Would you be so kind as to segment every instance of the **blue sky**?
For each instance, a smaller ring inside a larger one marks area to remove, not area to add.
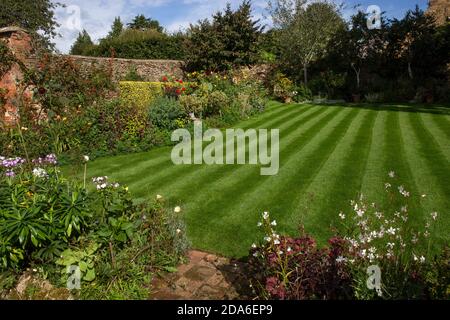
[[[112,22],[116,16],[120,16],[124,22],[129,22],[136,14],[143,14],[158,20],[168,31],[176,31],[187,27],[190,23],[194,23],[200,19],[209,18],[211,14],[225,7],[226,3],[230,2],[236,8],[243,0],[57,0],[68,7],[58,9],[56,13],[57,20],[61,25],[58,31],[62,36],[54,40],[60,52],[67,53],[75,39],[80,29],[86,29],[95,41],[105,36],[109,31]],[[424,10],[427,6],[428,0],[335,0],[347,4],[343,15],[350,16],[354,11],[353,6],[358,4],[364,9],[371,5],[378,5],[390,17],[401,17],[409,9],[413,9],[417,3]],[[253,14],[255,19],[262,19],[266,24],[271,22],[264,19],[267,0],[253,0]]]

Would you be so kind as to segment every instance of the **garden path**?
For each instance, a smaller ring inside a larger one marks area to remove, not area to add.
[[[177,272],[154,278],[152,282],[152,293],[149,299],[158,300],[225,300],[244,299],[249,293],[249,286],[245,276],[246,270],[246,265],[239,261],[232,260],[202,251],[193,250],[188,253],[189,262],[178,267]]]

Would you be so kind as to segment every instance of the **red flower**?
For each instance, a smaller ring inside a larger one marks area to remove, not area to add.
[[[181,90],[180,89],[176,89],[175,93],[178,95],[182,94],[181,93]]]
[[[183,83],[183,80],[182,81],[181,79],[177,81],[181,84]]]
[[[162,79],[163,82],[167,82],[168,80],[168,79],[165,75]]]
[[[186,88],[184,86],[181,90],[184,92],[185,90],[186,92]]]

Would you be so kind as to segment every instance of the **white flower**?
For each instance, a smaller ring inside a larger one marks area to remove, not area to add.
[[[391,227],[386,231],[388,234],[395,235],[396,229],[392,227]]]
[[[282,253],[284,252],[280,250],[278,253],[280,255],[284,254]]]
[[[87,162],[90,160],[90,159],[88,155],[84,155],[83,158],[84,161]]]
[[[257,225],[259,227],[263,226],[262,225],[262,222],[258,222]]]
[[[391,187],[391,184],[389,183],[385,183],[385,188],[387,189]]]
[[[264,212],[262,216],[264,220],[266,220],[270,217],[269,216],[268,212]]]
[[[359,216],[357,217],[362,217],[364,213],[364,210],[360,209],[356,211],[356,214]]]
[[[421,263],[424,263],[425,262],[425,258],[426,257],[422,256],[419,258]]]
[[[277,223],[275,219],[274,221],[272,221],[271,225],[273,226],[277,226]]]
[[[426,197],[426,194],[422,194],[421,197],[424,198]]]
[[[343,256],[339,256],[336,258],[336,262],[339,263],[341,263],[346,261],[346,258],[342,257]]]
[[[176,233],[179,234],[183,231],[180,229],[176,229]]]
[[[256,252],[252,255],[255,257],[258,257],[259,253],[258,255],[258,252]]]
[[[256,249],[257,247],[257,246],[254,242],[251,246],[251,248]]]
[[[362,249],[360,253],[362,257],[365,257],[366,255],[366,249],[363,249],[363,251]]]
[[[36,177],[40,178],[44,178],[48,177],[48,175],[46,171],[44,169],[40,168],[36,168],[34,169],[33,170],[33,175]]]
[[[430,234],[427,230],[426,232],[425,230],[424,235],[427,239],[428,238]]]
[[[388,174],[390,178],[394,178],[395,176],[395,172],[394,171],[390,171]]]
[[[271,241],[271,237],[266,236],[265,238],[264,236],[264,240],[267,242],[270,242]]]
[[[181,207],[180,206],[176,206],[174,209],[174,212],[177,213],[181,212]]]
[[[345,219],[345,213],[344,215],[341,211],[341,213],[339,213],[339,217],[343,220]]]
[[[413,255],[413,260],[416,261],[418,260],[418,258],[414,253]]]
[[[395,245],[395,243],[387,243],[387,248],[388,246],[391,250]]]
[[[384,215],[380,212],[375,212],[375,216],[379,219],[381,219],[383,216]]]
[[[402,212],[407,212],[408,208],[407,210],[407,206],[402,206],[401,209]]]
[[[280,241],[276,239],[274,241],[275,246],[276,245],[280,244]]]
[[[433,220],[436,220],[438,215],[438,213],[437,212],[433,212],[432,214],[431,212],[431,216]]]
[[[288,246],[287,251],[289,254],[292,250],[292,248],[290,247],[289,248]]]
[[[163,198],[161,195],[157,194],[156,197],[157,200],[159,200]]]

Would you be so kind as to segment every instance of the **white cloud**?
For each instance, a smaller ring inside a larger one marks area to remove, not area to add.
[[[57,31],[61,36],[54,39],[57,49],[64,53],[69,52],[71,46],[77,37],[79,32],[84,29],[88,32],[93,40],[96,41],[106,36],[110,29],[112,23],[115,17],[120,16],[123,21],[127,21],[137,14],[142,12],[142,8],[155,7],[159,7],[167,4],[174,0],[58,0],[67,7],[56,9],[56,19],[61,26]],[[80,29],[73,28],[74,24],[70,22],[77,18],[77,13],[70,9],[78,6],[80,13]]]

